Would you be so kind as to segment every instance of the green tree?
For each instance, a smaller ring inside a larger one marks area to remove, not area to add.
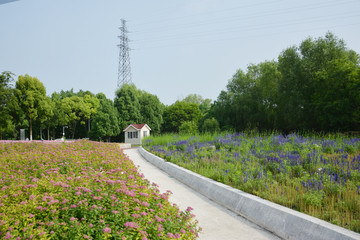
[[[193,134],[193,135],[198,133],[198,127],[196,122],[194,121],[184,121],[179,128],[179,133],[182,134]]]
[[[66,97],[61,100],[61,107],[64,119],[63,118],[63,123],[71,125],[72,137],[73,138],[75,137],[75,133],[76,127],[79,122],[83,125],[87,122],[86,121],[96,114],[99,104],[99,100],[96,98],[86,94],[82,97],[75,95],[71,97]]]
[[[277,68],[277,63],[273,61],[267,61],[256,65],[254,64],[248,66],[247,73],[239,69],[237,72],[229,82],[227,86],[227,92],[223,91],[213,105],[210,116],[214,117],[219,120],[220,124],[226,129],[232,128],[238,131],[248,128],[255,128],[268,129],[273,127],[275,120],[275,114],[277,95],[277,87],[280,76],[280,74]]]
[[[148,124],[154,134],[159,134],[161,131],[161,126],[163,122],[163,118],[164,106],[160,101],[157,96],[144,91],[140,91],[139,95],[140,111],[142,118],[142,122]]]
[[[201,113],[198,106],[194,103],[190,103],[182,101],[177,101],[173,104],[165,108],[163,119],[164,117],[164,121],[162,129],[164,129],[164,131],[171,132],[178,132],[180,127],[184,121],[191,121],[196,123],[197,124],[201,117]]]
[[[190,103],[193,103],[199,106],[199,108],[203,115],[204,115],[210,110],[211,106],[211,99],[204,99],[201,95],[195,94],[189,94],[189,95],[185,97],[182,101]]]
[[[47,103],[46,91],[44,86],[36,77],[32,77],[26,74],[25,76],[19,76],[16,85],[16,95],[19,105],[27,120],[29,124],[30,140],[33,140],[32,134],[32,130],[33,124],[38,118],[42,119],[46,116],[47,112],[47,107],[45,106]]]
[[[14,92],[12,87],[11,84],[13,82],[13,78],[14,74],[10,72],[6,71],[0,74],[0,139],[3,139],[3,136],[9,136],[10,133],[14,131],[15,127],[14,118],[13,120],[12,112],[15,106],[14,105],[16,104],[16,100],[14,96]]]
[[[89,137],[95,140],[103,139],[106,138],[110,142],[110,137],[118,135],[120,132],[118,115],[119,115],[112,101],[112,100],[106,98],[106,96],[102,93],[96,94],[96,96],[100,103],[97,113],[92,120],[92,126],[89,135]]]
[[[40,118],[40,124],[41,126],[45,126],[47,129],[47,137],[49,141],[49,139],[50,134],[49,133],[50,127],[51,127],[53,123],[51,122],[54,120],[53,115],[54,117],[55,108],[55,104],[50,97],[47,96],[44,100],[44,104],[41,107],[41,111],[43,114]]]
[[[114,105],[119,113],[119,125],[121,130],[125,128],[128,125],[134,123],[142,123],[141,107],[139,99],[141,95],[134,84],[125,84],[116,91],[116,95],[114,101]]]
[[[344,41],[337,38],[332,33],[328,33],[323,37],[316,39],[308,38],[301,43],[299,47],[292,47],[285,50],[279,57],[279,70],[281,73],[281,78],[279,82],[277,126],[289,131],[302,129],[322,131],[344,131],[359,127],[358,121],[356,117],[359,107],[358,101],[359,89],[359,55],[352,51],[347,49]]]
[[[220,131],[219,123],[218,122],[215,118],[210,118],[212,119],[207,119],[205,120],[203,125],[202,127],[202,131],[205,132],[211,133],[215,133]]]
[[[278,129],[282,129],[286,131],[292,131],[298,129],[303,129],[306,127],[305,122],[305,113],[304,108],[306,105],[307,100],[304,94],[304,89],[306,92],[307,85],[305,77],[303,75],[302,62],[302,58],[296,47],[292,47],[283,51],[279,56],[278,63],[279,61],[279,70],[281,73],[281,77],[279,81],[278,92],[278,106],[276,115],[277,121],[276,125]]]

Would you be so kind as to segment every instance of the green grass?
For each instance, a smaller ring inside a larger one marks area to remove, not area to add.
[[[233,134],[225,133],[217,135],[204,135],[188,136],[168,135],[156,137],[151,137],[145,140],[143,146],[148,150],[169,161],[205,176],[233,187],[296,210],[322,219],[360,233],[360,138],[352,138],[339,134],[319,134],[309,133],[303,136],[296,134],[291,134],[287,136],[283,136],[277,133],[265,133],[247,132],[249,133]]]

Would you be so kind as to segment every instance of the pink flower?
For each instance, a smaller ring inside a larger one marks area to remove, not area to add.
[[[144,201],[143,203],[142,201],[142,205],[146,207],[149,207],[151,205],[149,203]]]
[[[90,223],[89,226],[91,229],[93,226],[93,224]]]
[[[193,208],[189,206],[187,209],[188,213],[189,212],[193,210]]]
[[[11,235],[9,231],[6,233],[4,240],[5,239],[11,239],[13,235]]]
[[[75,195],[81,195],[83,193],[79,192],[76,192]]]
[[[53,203],[57,203],[60,202],[56,199],[53,200],[52,199],[49,203],[48,201],[48,205],[55,204]]]
[[[167,236],[170,238],[174,238],[174,235],[171,233],[167,233]]]
[[[108,233],[112,232],[111,231],[111,229],[107,227],[103,229],[103,232]]]
[[[33,214],[29,214],[29,218],[32,218],[36,215]]]
[[[131,228],[138,228],[139,227],[137,223],[133,222],[127,222],[123,225],[126,227]]]
[[[74,204],[69,207],[73,208],[76,208],[77,206]]]
[[[120,212],[118,211],[113,210],[112,213],[117,214]]]
[[[74,217],[72,217],[71,216],[70,221],[74,221],[78,219]]]

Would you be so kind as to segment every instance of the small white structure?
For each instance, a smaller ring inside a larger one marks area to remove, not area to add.
[[[123,130],[125,135],[125,143],[129,143],[133,145],[141,145],[142,143],[142,139],[145,137],[150,136],[150,134],[151,128],[146,124],[130,124]]]

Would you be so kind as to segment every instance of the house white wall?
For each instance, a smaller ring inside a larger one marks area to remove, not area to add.
[[[123,133],[125,133],[125,143],[129,143],[135,145],[141,145],[142,141],[142,139],[146,136],[150,136],[150,129],[149,129],[146,124],[142,129],[139,130],[132,126],[129,126],[127,130]],[[137,138],[136,136],[137,134]]]

